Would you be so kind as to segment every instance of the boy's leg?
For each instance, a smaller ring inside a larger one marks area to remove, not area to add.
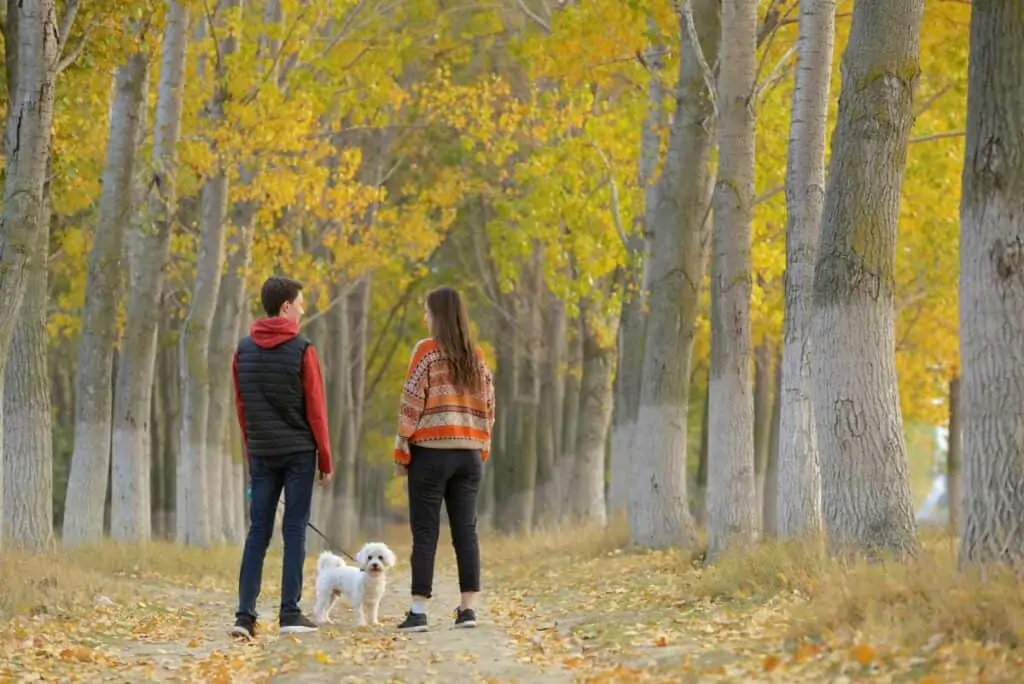
[[[256,618],[256,604],[261,588],[263,566],[267,549],[273,532],[274,520],[283,484],[280,471],[257,459],[253,459],[250,464],[251,498],[250,503],[250,516],[251,520],[243,551],[239,577],[238,602],[236,619],[254,622]]]
[[[459,463],[447,483],[445,491],[445,502],[448,514],[452,540],[456,555],[462,600],[461,609],[471,609],[473,595],[480,591],[480,558],[477,531],[477,498],[482,475],[482,463],[478,452],[467,450],[459,454]]]
[[[284,547],[280,618],[282,623],[301,615],[300,604],[303,580],[303,568],[306,552],[306,533],[311,511],[311,503],[316,467],[316,455],[312,452],[287,457],[283,462],[283,474],[285,498],[285,509],[282,521],[282,532]]]

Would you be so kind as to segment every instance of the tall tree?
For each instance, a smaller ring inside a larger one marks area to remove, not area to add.
[[[815,424],[820,448],[824,521],[833,551],[909,553],[917,547],[895,366],[894,266],[899,203],[909,135],[913,120],[913,92],[919,73],[918,55],[923,0],[861,0],[854,5],[849,40],[843,58],[842,85],[827,182],[820,245],[815,266],[813,292],[815,318],[812,365]]]
[[[758,536],[758,511],[754,470],[753,415],[753,389],[750,369],[751,223],[753,214],[755,145],[753,99],[756,66],[757,0],[722,0],[719,88],[718,173],[714,197],[714,229],[711,277],[711,357],[709,375],[708,559],[714,559],[727,548],[752,544]]]
[[[780,420],[776,472],[776,534],[784,538],[818,533],[821,528],[821,478],[811,394],[811,321],[814,266],[825,194],[825,155],[827,116],[834,45],[835,0],[800,0],[795,83],[792,98],[786,184],[787,218],[784,332],[781,367]]]
[[[120,542],[144,542],[150,537],[152,527],[145,489],[149,484],[149,466],[146,446],[150,440],[149,431],[156,361],[160,303],[169,256],[173,219],[176,209],[176,147],[180,134],[188,18],[186,5],[176,0],[168,0],[165,26],[161,50],[161,61],[153,135],[152,163],[144,172],[145,194],[140,203],[131,238],[135,245],[138,265],[132,267],[125,330],[120,353],[115,392],[112,444],[112,474],[111,537]]]
[[[225,256],[226,215],[228,194],[228,161],[219,156],[204,180],[201,192],[200,243],[190,307],[181,335],[179,348],[182,389],[181,470],[182,507],[178,509],[176,537],[181,544],[204,546],[213,540],[208,518],[211,504],[206,478],[211,466],[206,447],[211,383],[209,363],[211,331],[218,301]],[[228,15],[241,14],[242,0],[221,0],[216,10],[217,44],[214,94],[207,107],[213,125],[223,121],[228,97],[227,60],[238,49],[237,21],[229,21]]]
[[[49,179],[44,187],[40,234],[26,263],[26,291],[18,317],[4,379],[0,428],[7,435],[2,443],[0,483],[4,489],[0,494],[3,542],[13,547],[37,551],[48,551],[53,545],[53,482],[52,419],[47,354],[48,249],[51,215]]]
[[[113,357],[116,340],[116,317],[123,289],[123,241],[130,214],[140,120],[143,115],[149,56],[145,46],[144,26],[133,27],[129,34],[139,45],[116,70],[114,91],[97,226],[90,254],[82,332],[76,361],[74,446],[64,511],[62,542],[67,545],[99,542],[103,535],[104,500],[106,496],[111,453],[113,385]],[[122,493],[114,490],[114,500]]]
[[[962,179],[960,276],[959,295],[963,403],[964,513],[960,550],[962,562],[1021,564],[1024,559],[1024,346],[1024,237],[1021,230],[1021,199],[1024,195],[1024,33],[1024,0],[972,3],[968,87],[967,139]]]
[[[669,144],[659,185],[651,230],[651,258],[649,264],[649,313],[645,335],[640,400],[634,443],[635,462],[628,507],[632,541],[652,548],[694,543],[696,531],[688,505],[686,477],[690,360],[701,283],[706,266],[706,221],[712,178],[710,168],[715,119],[710,90],[710,65],[717,60],[719,38],[719,3],[715,0],[683,2],[679,19],[680,53],[675,112],[669,135]]]
[[[60,49],[59,38],[68,34],[75,14],[66,15],[61,27],[67,30],[58,30],[54,0],[40,0],[32,3],[9,3],[4,30],[5,62],[8,99],[4,144],[5,166],[5,190],[3,210],[0,216],[0,349],[0,384],[4,377],[19,310],[26,290],[25,265],[39,236],[44,204],[44,187],[49,156],[54,104],[54,85],[57,73]],[[3,451],[3,420],[0,420],[0,455]],[[4,489],[0,483],[0,498]]]

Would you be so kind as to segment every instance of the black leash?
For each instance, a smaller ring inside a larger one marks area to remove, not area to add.
[[[332,541],[311,522],[307,522],[307,526],[311,529],[318,535],[330,546],[332,545]],[[352,561],[358,566],[359,562],[351,555],[339,547],[338,548],[342,555],[343,555]]]
[[[323,539],[330,548],[333,545],[331,540],[311,522],[306,522],[307,526]],[[358,566],[359,566],[359,562],[351,555],[339,547],[337,547],[341,554],[346,557]],[[284,507],[284,500],[280,499],[278,504],[278,508]],[[248,498],[251,498],[251,493],[247,491]]]

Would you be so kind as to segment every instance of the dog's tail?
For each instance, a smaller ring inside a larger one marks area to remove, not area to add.
[[[318,560],[317,567],[318,572],[323,572],[325,569],[333,567],[341,567],[345,566],[344,560],[328,551],[323,551],[320,555]]]

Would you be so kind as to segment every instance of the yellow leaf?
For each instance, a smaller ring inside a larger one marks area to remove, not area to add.
[[[777,668],[781,662],[780,658],[774,655],[770,654],[764,657],[763,664],[763,670],[766,672],[770,672]]]
[[[327,654],[322,651],[318,651],[315,655],[315,659],[320,663],[326,665],[331,663],[331,659]]]
[[[871,646],[867,644],[859,644],[850,649],[850,657],[861,665],[866,667],[875,659],[876,653],[875,649]]]

